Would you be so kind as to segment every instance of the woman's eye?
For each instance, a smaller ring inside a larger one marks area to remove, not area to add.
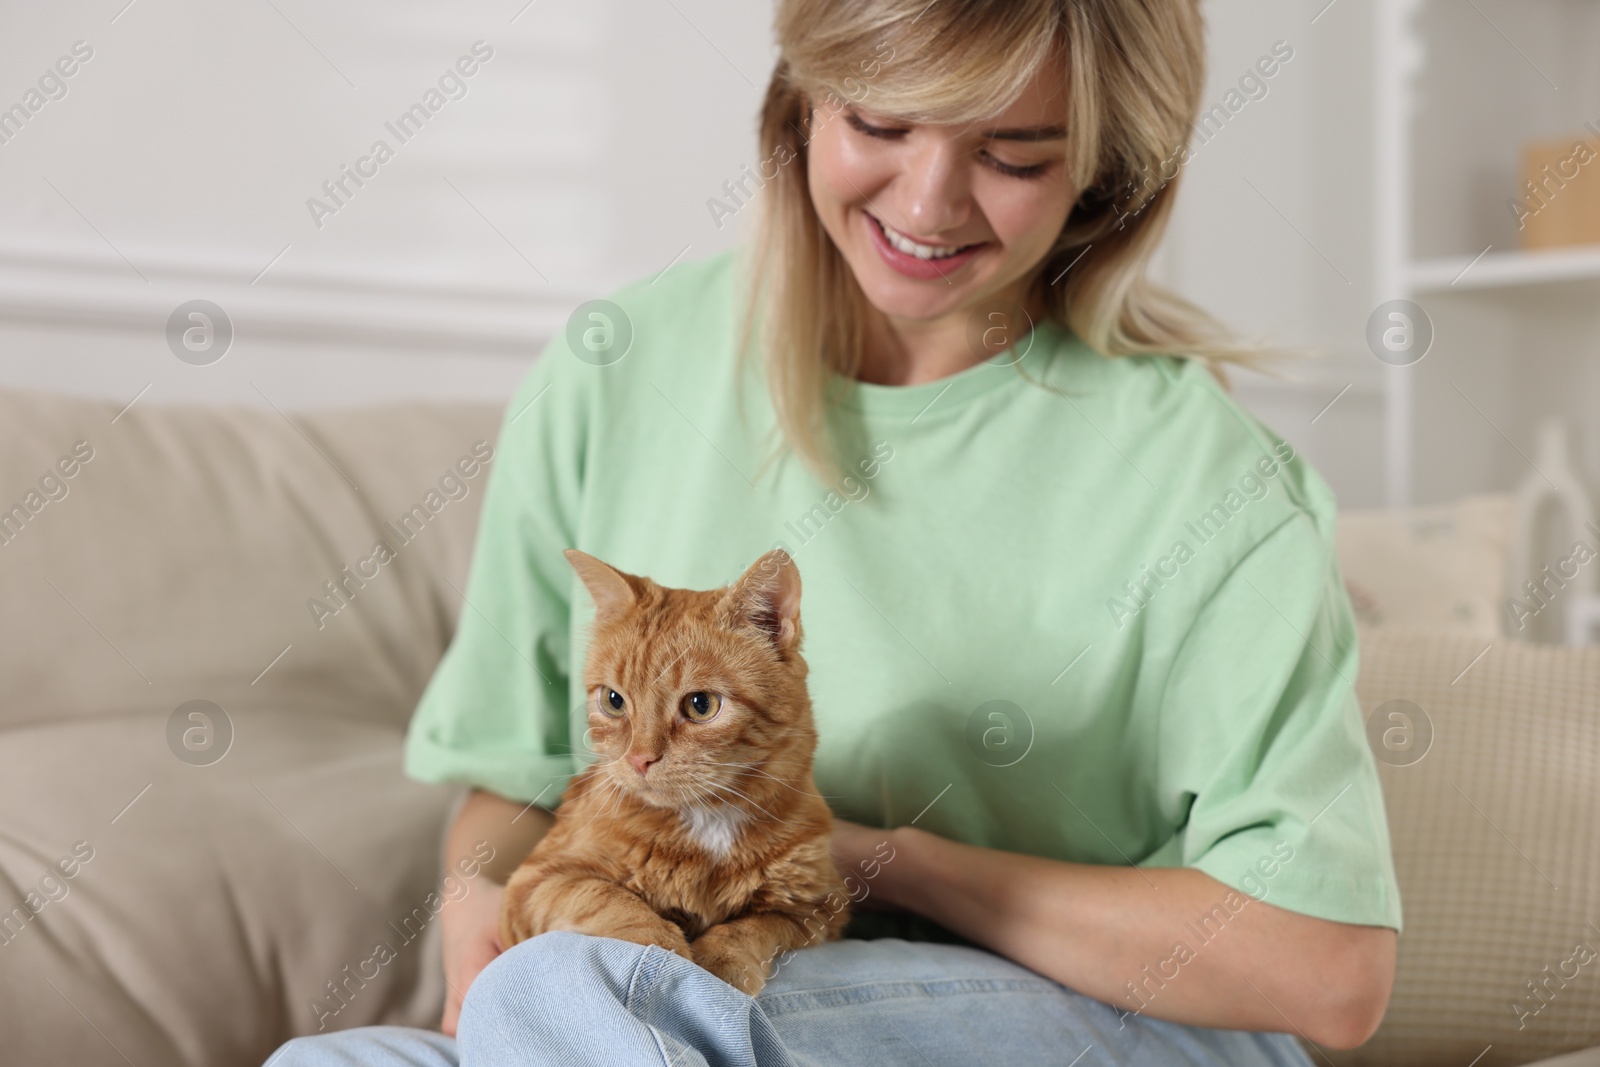
[[[1006,176],[1027,179],[1042,177],[1051,168],[1051,161],[1027,165],[1013,164],[1000,159],[985,149],[980,154],[985,163],[997,172]],[[907,129],[869,124],[854,111],[846,112],[846,120],[850,126],[864,135],[885,140],[896,140],[908,133]]]
[[[618,717],[623,713],[625,706],[625,699],[613,689],[605,687],[599,687],[596,692],[597,697],[596,705],[599,710],[610,717]]]
[[[846,118],[851,127],[868,136],[883,139],[895,139],[904,135],[907,131],[902,129],[872,125],[864,121],[859,115],[852,111],[847,113]]]
[[[1028,165],[1019,165],[1007,163],[997,158],[985,150],[982,154],[988,164],[998,172],[1007,176],[1028,179],[1041,177],[1050,167],[1050,162],[1045,162]]]
[[[694,722],[705,722],[714,718],[719,711],[723,701],[717,694],[699,691],[690,694],[683,699],[682,707],[685,717]]]

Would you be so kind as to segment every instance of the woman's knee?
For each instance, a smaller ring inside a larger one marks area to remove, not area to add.
[[[318,1067],[335,1062],[332,1042],[339,1034],[329,1035],[301,1036],[292,1039],[280,1046],[266,1061],[267,1067]]]
[[[550,932],[518,944],[489,964],[467,991],[457,1029],[463,1062],[503,1064],[593,1062],[641,1063],[663,1045],[656,1028],[681,1029],[706,998],[676,995],[682,982],[697,972],[705,983],[720,986],[729,996],[743,996],[664,948],[568,932]]]
[[[559,1013],[561,1002],[595,1005],[596,999],[608,995],[621,1001],[626,995],[629,979],[646,947],[626,942],[567,931],[551,931],[519,943],[496,958],[475,979],[465,995],[462,1012],[462,1026],[469,1025],[469,1015],[481,1012],[502,1015],[509,1010],[525,1010],[533,1003],[545,1012]]]
[[[399,1026],[371,1026],[294,1038],[283,1045],[268,1058],[265,1067],[458,1067],[454,1040],[439,1032]]]

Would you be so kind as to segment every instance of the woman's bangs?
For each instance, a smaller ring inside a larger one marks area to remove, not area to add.
[[[941,3],[934,3],[914,23],[898,19],[882,27],[877,37],[861,47],[819,49],[806,56],[791,55],[791,77],[817,101],[832,106],[851,105],[908,122],[947,125],[975,123],[994,117],[1013,103],[1060,47],[1055,18],[969,19],[959,5],[950,5],[941,21]],[[1061,90],[1067,88],[1063,69]]]

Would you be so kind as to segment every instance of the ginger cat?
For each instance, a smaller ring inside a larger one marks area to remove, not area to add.
[[[673,589],[619,571],[576,549],[564,553],[596,603],[596,614],[585,672],[592,749],[603,758],[573,777],[557,810],[556,823],[507,882],[500,938],[505,947],[549,930],[569,930],[663,947],[693,961],[751,996],[763,987],[773,960],[787,950],[838,938],[848,918],[846,888],[830,854],[831,814],[812,781],[812,762],[816,741],[801,644],[799,571],[788,553],[778,548],[764,555],[732,585],[707,591]]]

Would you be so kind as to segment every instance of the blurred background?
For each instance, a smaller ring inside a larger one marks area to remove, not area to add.
[[[302,407],[402,396],[501,398],[576,303],[737,241],[751,213],[716,220],[706,202],[756,160],[753,119],[772,63],[769,4],[721,0],[312,4],[291,0],[218,5],[189,0],[108,0],[103,4],[9,5],[0,50],[0,107],[15,103],[80,40],[92,54],[37,111],[0,126],[0,382],[129,398],[214,400]],[[1600,433],[1590,417],[1600,399],[1600,235],[1594,167],[1521,230],[1511,209],[1533,163],[1557,165],[1600,115],[1600,7],[1586,0],[1475,0],[1375,4],[1369,0],[1210,0],[1209,120],[1203,116],[1160,276],[1244,333],[1324,356],[1287,383],[1243,382],[1240,394],[1322,468],[1347,506],[1437,501],[1515,486],[1527,473],[1542,421],[1561,416],[1587,472],[1600,470]],[[1391,377],[1367,348],[1366,323],[1379,304],[1404,297],[1424,307],[1436,331],[1429,358]],[[201,370],[174,362],[162,338],[168,313],[194,297],[218,303],[238,332],[228,359]],[[479,40],[493,52],[403,145],[386,130]],[[396,152],[333,213],[316,214],[306,204],[383,137]],[[1278,42],[1293,55],[1268,79],[1252,73]]]
[[[757,163],[755,116],[773,61],[770,3],[745,0],[237,0],[102,0],[57,5],[0,0],[0,509],[27,505],[0,542],[0,1058],[10,1062],[255,1064],[289,1034],[376,1021],[432,1025],[438,1013],[435,846],[454,797],[400,775],[399,739],[460,607],[478,496],[450,507],[326,626],[304,610],[373,540],[376,516],[402,515],[478,440],[491,440],[511,391],[578,304],[734,245],[754,220],[724,189]],[[1600,1043],[1600,967],[1568,975],[1576,943],[1600,947],[1600,429],[1600,3],[1595,0],[1209,0],[1209,85],[1157,277],[1246,335],[1304,355],[1273,375],[1236,374],[1238,398],[1319,468],[1340,498],[1339,560],[1362,630],[1361,705],[1384,784],[1407,918],[1391,1015],[1368,1049],[1321,1057],[1342,1064],[1510,1064]],[[400,958],[374,979],[361,968],[392,929]],[[181,356],[189,329],[208,358]]]

